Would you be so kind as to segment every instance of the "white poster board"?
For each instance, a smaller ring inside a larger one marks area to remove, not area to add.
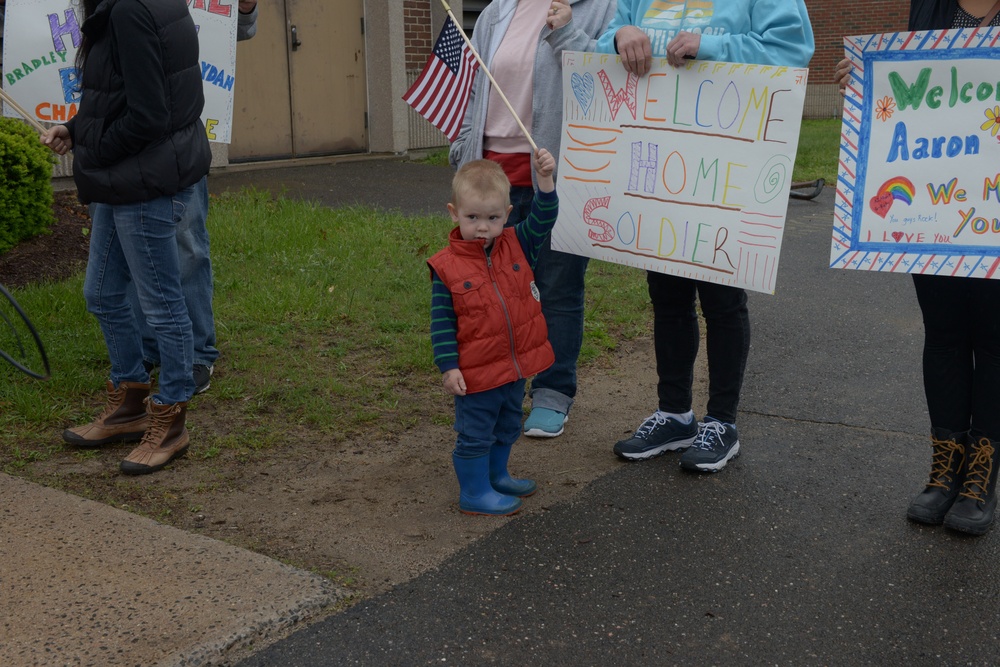
[[[855,67],[845,95],[837,199],[831,250],[831,267],[870,271],[989,278],[1000,278],[1000,135],[1000,78],[998,74],[1000,28],[970,29],[846,37],[845,50]]]
[[[64,122],[76,114],[79,102],[74,63],[76,52],[81,42],[82,6],[68,0],[6,0],[3,48],[3,88],[22,107],[42,122]],[[237,0],[190,0],[188,4],[199,33],[200,59],[205,95],[205,107],[202,116],[210,141],[229,144],[231,135],[236,53]],[[8,105],[4,105],[5,116],[19,116]]]
[[[686,67],[675,69],[663,59],[654,59],[652,71],[641,78],[626,73],[618,56],[567,51],[563,56],[564,92],[563,124],[558,172],[560,216],[552,235],[553,249],[650,270],[773,294],[808,75],[807,69],[691,60]]]

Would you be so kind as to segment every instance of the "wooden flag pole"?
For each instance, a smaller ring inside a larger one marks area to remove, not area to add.
[[[440,0],[451,20],[466,43],[479,64],[480,68],[487,76],[498,94],[512,115],[520,129],[529,142],[535,152],[538,153],[538,147],[532,138],[519,117],[491,74],[489,70],[477,52],[464,32],[463,28],[454,15],[446,0]]]
[[[37,130],[42,134],[46,133],[47,129],[43,126],[32,116],[21,107],[17,103],[12,97],[1,88],[0,89],[0,98],[8,104]]]

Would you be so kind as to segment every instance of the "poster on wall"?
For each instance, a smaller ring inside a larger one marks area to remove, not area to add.
[[[831,267],[846,269],[1000,279],[1000,79],[998,71],[1000,28],[952,30],[845,37],[845,50],[854,67],[845,93],[836,208],[832,238]]]
[[[563,121],[558,178],[561,214],[552,234],[553,249],[640,268],[769,293],[774,290],[808,74],[806,69],[693,60],[682,68],[672,68],[665,59],[654,59],[653,69],[641,79],[625,72],[619,56],[568,51],[563,58]]]
[[[77,89],[77,72],[74,66],[75,56],[81,42],[82,4],[72,0],[7,0],[3,45],[3,88],[21,106],[41,122],[65,122],[76,114],[80,95]],[[210,141],[229,144],[231,136],[236,54],[237,0],[189,0],[188,5],[199,33],[199,58],[205,94],[205,106],[202,117]],[[4,115],[18,117],[14,110],[4,104]]]

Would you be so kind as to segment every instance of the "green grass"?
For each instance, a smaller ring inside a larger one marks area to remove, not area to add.
[[[238,461],[250,460],[287,441],[290,434],[336,441],[357,433],[408,428],[429,411],[431,423],[448,423],[447,402],[439,413],[427,407],[429,395],[442,390],[429,345],[429,283],[426,259],[444,243],[452,222],[443,216],[414,218],[362,208],[331,210],[312,203],[272,198],[269,194],[253,191],[213,198],[210,215],[216,285],[215,312],[221,351],[220,378],[195,407],[226,417],[223,428],[201,427],[196,455],[209,462],[231,455]],[[90,419],[102,401],[108,369],[107,355],[97,323],[84,307],[81,275],[67,281],[17,290],[14,294],[40,330],[52,364],[53,379],[46,382],[31,380],[0,361],[0,469],[16,473],[63,450],[59,436],[61,428]],[[650,332],[650,313],[643,272],[595,260],[589,267],[582,366],[596,362],[623,342]],[[796,181],[822,177],[835,184],[839,121],[805,121],[795,174]],[[0,348],[7,348],[0,325]],[[88,453],[73,453],[83,462]]]
[[[812,181],[823,177],[829,187],[836,187],[838,172],[839,149],[841,126],[841,119],[808,119],[803,121],[793,174],[793,181]]]
[[[245,461],[286,441],[289,433],[335,440],[364,431],[412,427],[430,392],[441,392],[439,374],[433,364],[429,338],[429,278],[426,259],[444,243],[452,224],[445,216],[414,218],[362,208],[331,210],[312,203],[277,199],[259,191],[213,198],[211,207],[216,323],[223,357],[218,381],[200,403],[225,416],[230,427],[224,431],[203,430],[194,455],[210,461],[228,452]],[[82,294],[82,275],[71,280],[17,290],[14,294],[40,330],[52,365],[53,378],[46,382],[33,381],[0,363],[0,468],[15,473],[62,450],[59,434],[63,427],[88,420],[100,404],[109,363],[96,320],[86,312]],[[641,271],[595,262],[591,271],[583,363],[587,363],[614,349],[620,340],[641,335],[648,330],[647,297]]]
[[[439,166],[447,166],[450,164],[449,159],[449,152],[448,148],[440,148],[428,154],[419,160],[418,163]]]

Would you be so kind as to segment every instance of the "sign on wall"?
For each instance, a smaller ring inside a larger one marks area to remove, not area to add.
[[[859,270],[989,278],[1000,278],[1000,79],[998,72],[1000,28],[970,29],[873,35],[845,38],[845,50],[855,67],[845,94],[837,201],[832,240],[831,267]]]
[[[64,122],[76,114],[79,102],[74,59],[81,42],[82,8],[80,3],[67,0],[7,0],[3,47],[3,87],[22,107],[42,122]],[[237,0],[188,0],[188,5],[199,32],[199,52],[205,95],[205,107],[202,116],[210,141],[230,143],[235,76]],[[15,112],[5,106],[5,115],[18,116]]]
[[[560,215],[551,237],[553,249],[646,269],[773,294],[807,81],[807,69],[700,61],[675,69],[664,59],[655,59],[652,71],[640,79],[625,71],[618,56],[567,51],[563,56],[564,102],[559,175]]]

